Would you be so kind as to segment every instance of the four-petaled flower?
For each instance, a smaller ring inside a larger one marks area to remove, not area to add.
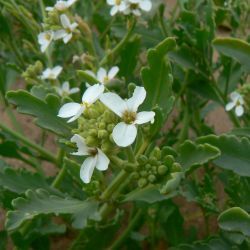
[[[104,93],[100,98],[101,102],[105,105],[120,117],[121,117],[122,121],[115,126],[112,133],[113,138],[116,144],[121,147],[127,147],[133,143],[137,135],[137,129],[136,125],[143,124],[149,122],[153,123],[154,119],[155,113],[151,111],[149,112],[141,112],[137,113],[138,107],[142,104],[146,97],[146,90],[142,87],[136,87],[134,91],[133,96],[127,100],[120,99],[121,97],[114,93]]]
[[[141,14],[141,10],[144,11],[149,12],[151,10],[152,6],[152,2],[149,0],[128,0],[128,8],[123,12],[126,14],[131,14],[131,13],[137,16],[140,16]]]
[[[44,71],[43,72],[41,78],[41,79],[46,80],[44,79],[56,80],[59,75],[61,72],[63,68],[61,66],[57,66],[53,68],[48,68]]]
[[[88,147],[85,142],[84,138],[76,134],[71,138],[71,142],[72,142],[77,144],[78,151],[74,153],[72,153],[73,155],[82,156],[88,156],[84,161],[81,167],[80,172],[80,177],[84,183],[90,183],[91,178],[93,174],[94,169],[96,168],[101,171],[104,171],[108,169],[108,164],[109,166],[110,161],[107,156],[103,153],[101,149],[98,148]]]
[[[66,1],[58,0],[54,6],[55,7],[46,7],[46,10],[49,11],[53,11],[55,9],[59,11],[64,11],[66,10],[78,0],[70,0]]]
[[[81,104],[73,102],[69,103],[63,105],[59,111],[58,116],[62,118],[70,118],[67,123],[72,122],[79,118],[86,108],[90,107],[92,104],[96,102],[104,91],[104,85],[100,84],[96,84],[94,85],[89,87],[85,92],[82,97],[82,102]]]
[[[74,22],[75,23],[71,23],[68,17],[64,14],[63,13],[60,17],[61,23],[63,27],[63,29],[55,31],[54,35],[54,39],[56,40],[60,39],[64,39],[63,40],[65,44],[69,42],[73,36],[73,33],[76,28],[77,28],[78,24]]]
[[[44,53],[49,46],[52,41],[54,37],[54,32],[52,31],[47,31],[40,33],[38,36],[38,42],[40,45],[41,52],[43,52]]]
[[[230,94],[230,98],[232,101],[227,104],[225,108],[227,112],[228,111],[229,111],[233,109],[234,107],[235,109],[235,114],[239,117],[243,115],[244,113],[244,100],[242,96],[243,95],[241,95],[237,92],[233,92]]]
[[[60,86],[62,87],[56,87],[56,89],[57,93],[61,96],[66,96],[76,93],[80,91],[80,89],[76,87],[77,88],[71,88],[70,90],[70,87],[69,82],[65,82]]]
[[[122,0],[107,0],[107,4],[113,6],[110,11],[110,15],[113,16],[119,12],[122,12],[126,10],[128,6],[127,5],[126,1]]]

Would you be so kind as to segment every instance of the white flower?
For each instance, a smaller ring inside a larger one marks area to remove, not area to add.
[[[81,90],[78,88],[74,88],[70,89],[70,87],[69,82],[64,82],[61,87],[56,87],[56,89],[57,93],[61,96],[67,96],[78,92]]]
[[[61,66],[57,66],[53,68],[48,68],[44,71],[43,72],[41,78],[41,79],[45,79],[56,80],[61,72],[63,68]]]
[[[71,118],[67,121],[69,122],[72,122],[79,118],[86,108],[90,107],[90,106],[98,100],[100,96],[104,91],[104,85],[100,84],[96,84],[94,85],[89,87],[85,92],[82,97],[82,102],[81,104],[73,102],[69,103],[63,105],[59,111],[58,116],[62,118]]]
[[[237,92],[234,92],[230,94],[230,98],[232,101],[227,104],[225,108],[227,112],[228,111],[229,111],[233,109],[234,107],[235,109],[235,114],[239,117],[243,115],[244,113],[244,100],[242,96]]]
[[[116,76],[119,71],[119,68],[116,66],[113,67],[107,72],[108,71],[103,68],[100,68],[97,73],[97,76],[96,77],[99,82],[103,84],[105,84],[111,81]]]
[[[78,24],[74,22],[75,23],[70,23],[70,21],[68,17],[64,14],[63,13],[60,17],[61,23],[64,29],[59,30],[55,31],[54,36],[54,40],[63,39],[63,40],[65,44],[69,42],[71,39],[73,35],[74,30],[75,30],[78,25]]]
[[[127,100],[120,99],[121,97],[114,93],[104,93],[100,98],[101,102],[105,105],[120,117],[122,118],[122,122],[118,123],[115,127],[112,133],[113,138],[115,142],[118,146],[125,147],[131,145],[134,141],[136,137],[137,133],[137,129],[136,125],[143,124],[149,122],[153,123],[155,114],[154,112],[141,112],[137,113],[138,107],[142,104],[146,97],[146,90],[142,87],[136,87],[134,91],[133,96]]]
[[[81,167],[80,172],[80,177],[84,183],[90,183],[91,178],[93,174],[94,169],[96,168],[101,171],[104,171],[108,169],[108,164],[109,166],[110,161],[106,155],[98,148],[91,148],[86,145],[84,138],[76,134],[71,138],[71,142],[73,142],[77,144],[78,151],[74,153],[72,153],[73,155],[82,156],[88,156],[90,157],[86,158]]]
[[[52,31],[47,31],[40,33],[38,36],[38,42],[40,45],[41,52],[43,52],[44,53],[49,46],[52,41],[54,36],[54,32]]]
[[[127,0],[129,5],[129,6],[124,12],[125,14],[129,14],[131,13],[137,16],[139,16],[141,15],[141,11],[145,11],[148,12],[150,11],[152,7],[152,3],[151,0]]]
[[[127,7],[127,2],[123,0],[107,0],[107,4],[113,6],[110,11],[110,15],[113,16],[119,12],[122,12],[126,10],[128,6]]]
[[[78,0],[70,0],[66,1],[58,0],[54,6],[55,7],[46,7],[46,10],[49,11],[53,11],[55,9],[59,11],[64,11],[66,10]]]

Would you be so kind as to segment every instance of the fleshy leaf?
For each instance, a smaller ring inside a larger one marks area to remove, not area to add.
[[[238,207],[234,207],[225,211],[219,216],[218,221],[220,228],[226,231],[235,232],[239,232],[243,234],[248,237],[250,237],[250,217],[248,213],[242,209]]]
[[[186,171],[192,170],[191,169],[191,168],[204,164],[216,158],[220,155],[220,150],[217,148],[213,146],[206,143],[204,144],[200,144],[198,145],[193,142],[189,140],[187,140],[180,146],[179,151],[179,156],[177,160]]]
[[[213,44],[218,51],[229,57],[231,57],[235,59],[239,62],[241,63],[245,70],[249,72],[250,70],[250,44],[242,40],[234,38],[218,38],[213,41]]]
[[[12,203],[15,210],[7,212],[6,228],[9,230],[14,230],[21,226],[25,221],[33,219],[35,216],[43,214],[53,214],[57,215],[62,214],[71,214],[73,218],[73,227],[78,228],[83,228],[86,223],[88,218],[99,219],[97,215],[98,203],[97,201],[84,201],[71,198],[64,198],[49,194],[46,190],[40,189],[35,191],[29,190],[25,193],[25,198],[20,197],[12,201]]]
[[[141,72],[141,78],[142,76],[143,83],[147,92],[147,97],[145,103],[145,108],[150,109],[154,108],[157,104],[161,107],[164,113],[164,117],[166,117],[168,112],[173,108],[169,108],[169,105],[173,105],[173,102],[168,102],[172,95],[172,78],[170,65],[167,58],[167,52],[174,49],[176,44],[174,38],[167,38],[153,49],[149,49],[147,56],[149,66],[143,68]]]
[[[32,95],[28,92],[23,90],[16,91],[8,91],[7,96],[9,102],[16,105],[18,112],[31,115],[37,117],[36,124],[41,127],[45,129],[49,130],[59,135],[65,136],[69,135],[70,129],[67,125],[65,121],[58,117],[57,116],[60,105],[59,99],[56,95],[49,94],[44,101]]]
[[[223,135],[219,136],[213,135],[209,135],[207,136],[201,137],[197,139],[197,142],[202,144],[207,143],[216,147],[221,151],[221,156],[214,160],[214,163],[222,168],[226,169],[231,170],[241,176],[250,176],[250,140],[244,137],[242,138],[238,138],[233,135]]]

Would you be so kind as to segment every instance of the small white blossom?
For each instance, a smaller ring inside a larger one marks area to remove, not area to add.
[[[97,77],[96,77],[99,82],[103,84],[105,84],[109,82],[113,79],[114,79],[118,72],[119,72],[119,68],[116,66],[113,67],[107,72],[108,71],[103,68],[100,68],[97,73]]]
[[[59,11],[64,11],[66,10],[74,4],[77,0],[70,0],[66,1],[58,0],[54,6],[55,7],[46,7],[46,10],[49,11],[53,11],[55,9]]]
[[[40,33],[38,36],[38,42],[40,45],[41,52],[43,52],[44,53],[47,49],[51,43],[54,37],[54,32],[52,31],[47,31]]]
[[[128,7],[126,0],[107,0],[107,4],[113,7],[111,8],[110,12],[110,15],[113,16],[117,14],[118,12],[122,12],[126,10]]]
[[[73,155],[82,156],[88,156],[84,161],[81,167],[80,172],[80,177],[84,183],[90,183],[93,172],[96,167],[99,171],[104,171],[108,169],[108,164],[109,166],[110,161],[106,155],[105,155],[101,149],[97,148],[91,148],[86,145],[84,138],[76,134],[71,138],[71,142],[76,143],[77,145],[78,151],[74,153],[72,153]]]
[[[146,97],[146,90],[142,87],[136,87],[134,91],[133,96],[127,100],[120,99],[122,98],[114,93],[104,93],[100,98],[101,102],[105,105],[115,113],[122,119],[122,122],[118,123],[113,130],[112,135],[115,142],[118,146],[125,147],[131,145],[134,141],[137,135],[137,129],[136,125],[143,124],[149,122],[153,123],[155,114],[154,112],[141,112],[137,113],[138,107],[142,104]]]
[[[149,0],[127,0],[128,6],[124,12],[124,14],[131,14],[131,13],[135,15],[135,16],[139,16],[141,15],[141,11],[149,12],[151,10],[152,6],[152,2]]]
[[[71,88],[70,90],[70,87],[69,82],[65,82],[60,86],[62,87],[56,87],[56,89],[57,93],[61,96],[67,96],[73,94],[74,94],[80,91],[80,89],[76,87],[77,88]]]
[[[73,36],[73,33],[76,28],[77,28],[78,24],[74,22],[75,23],[71,23],[68,17],[64,14],[63,13],[60,17],[61,23],[63,27],[63,29],[55,31],[54,36],[54,40],[63,39],[63,40],[65,44],[69,42]]]
[[[230,98],[232,101],[227,104],[225,108],[227,112],[228,111],[229,111],[233,109],[234,107],[235,109],[235,114],[239,117],[243,115],[244,113],[244,100],[242,96],[237,92],[234,92],[230,94]]]
[[[44,71],[43,72],[41,78],[41,79],[45,80],[46,79],[55,80],[57,79],[59,75],[62,71],[63,68],[61,66],[57,66],[53,68],[48,68]]]
[[[104,85],[100,84],[96,84],[94,85],[89,87],[85,92],[82,97],[82,103],[77,103],[73,102],[69,103],[63,105],[59,111],[58,116],[62,118],[70,118],[67,123],[72,122],[79,118],[86,108],[90,107],[92,104],[96,102],[104,91]]]

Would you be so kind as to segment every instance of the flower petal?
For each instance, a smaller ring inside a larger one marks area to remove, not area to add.
[[[236,104],[234,102],[230,102],[226,105],[225,110],[228,111],[232,110],[235,106]]]
[[[89,183],[90,183],[96,163],[97,159],[97,157],[88,157],[83,163],[80,170],[80,177],[84,183],[88,184]]]
[[[116,6],[113,6],[110,11],[110,15],[113,16],[117,14],[119,10],[120,9]]]
[[[63,42],[66,44],[70,41],[73,35],[71,34],[73,33],[69,33],[63,38]]]
[[[135,112],[137,111],[139,106],[142,104],[146,97],[146,91],[144,87],[139,87],[137,86],[134,91],[133,96],[127,100],[127,105],[129,110]]]
[[[119,68],[116,66],[115,66],[111,68],[108,74],[108,78],[111,79],[112,79],[116,76],[119,71]]]
[[[104,93],[100,98],[101,102],[116,114],[121,117],[122,117],[123,112],[127,110],[126,102],[119,96],[117,94],[113,93]]]
[[[107,4],[110,5],[115,5],[115,0],[107,0]]]
[[[121,122],[116,125],[112,133],[113,138],[116,144],[121,147],[126,147],[130,145],[134,142],[135,139],[137,134],[137,129],[135,125],[133,124],[130,125],[123,122]]]
[[[235,91],[231,93],[230,96],[231,100],[236,103],[237,102],[240,97],[241,99],[241,95],[237,92]]]
[[[75,116],[79,111],[81,109],[81,105],[77,103],[72,102],[70,103],[64,104],[60,109],[58,115],[59,117],[63,118],[67,118]]]
[[[96,168],[101,171],[104,171],[108,169],[108,166],[110,162],[109,158],[101,151],[103,150],[97,149],[98,151],[97,159]]]
[[[147,0],[143,0],[141,1],[140,2],[140,8],[145,11],[150,11],[152,7],[152,5],[151,1]]]
[[[69,82],[64,82],[62,85],[62,90],[66,92],[69,92],[70,86],[69,87]]]
[[[92,104],[96,101],[97,101],[100,96],[104,91],[104,85],[100,84],[96,84],[92,86],[90,86],[90,87],[86,89],[85,93],[84,93],[82,98],[82,102],[87,102],[88,104]]]
[[[70,27],[70,21],[68,17],[64,14],[60,15],[60,18],[62,26],[66,29],[66,28]]]
[[[68,34],[65,30],[61,29],[63,30],[58,30],[54,32],[54,38],[53,36],[54,40],[58,40],[63,38]]]
[[[61,66],[57,66],[53,68],[52,71],[53,73],[56,77],[56,79],[61,72],[63,68]]]
[[[104,79],[107,75],[107,71],[103,68],[100,68],[97,73],[97,80],[101,82],[102,84],[104,80]]]
[[[137,115],[136,119],[135,124],[143,124],[149,122],[153,123],[154,122],[155,112],[151,111],[149,112],[139,112]]]
[[[85,110],[85,106],[81,105],[81,107],[77,113],[77,114],[67,121],[69,123],[74,121],[78,119],[84,111]]]
[[[238,105],[235,110],[235,114],[239,117],[243,115],[244,113],[244,107],[240,105]]]
[[[82,156],[89,155],[88,151],[89,149],[89,148],[86,144],[84,138],[79,135],[75,134],[71,139],[71,142],[76,143],[78,150],[77,152],[72,153],[72,155],[77,155]]]
[[[76,87],[77,88],[73,88],[69,90],[69,94],[74,94],[79,92],[80,90],[80,89]]]

